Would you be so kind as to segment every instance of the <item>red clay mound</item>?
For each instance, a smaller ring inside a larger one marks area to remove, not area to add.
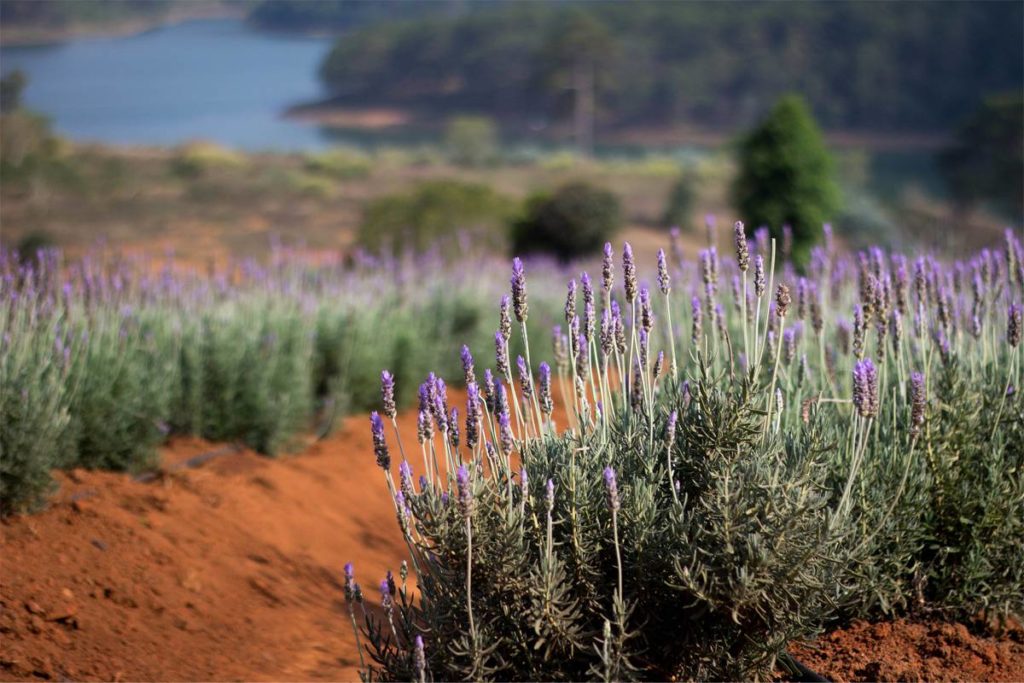
[[[379,469],[375,465],[367,420],[355,417],[330,439],[310,446],[301,456],[271,460],[243,450],[224,449],[198,440],[177,440],[162,455],[168,471],[145,483],[117,474],[79,471],[61,476],[61,488],[51,508],[41,514],[12,518],[0,525],[0,679],[203,680],[357,680],[355,651],[340,579],[344,562],[354,560],[358,578],[370,599],[388,567],[394,569],[406,553]],[[859,625],[822,639],[822,652],[801,649],[798,656],[814,670],[842,679],[951,679],[1024,680],[1024,658],[1019,640],[988,641],[956,626],[899,624]],[[172,467],[214,449],[220,454],[191,470]],[[401,417],[403,433],[415,434],[415,415]],[[418,474],[419,448],[410,458]]]

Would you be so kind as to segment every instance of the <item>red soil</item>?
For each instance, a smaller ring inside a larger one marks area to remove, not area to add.
[[[0,679],[209,680],[357,680],[357,659],[341,586],[342,565],[352,559],[368,597],[388,567],[394,569],[406,553],[380,471],[375,465],[367,420],[355,417],[330,439],[310,445],[301,456],[272,460],[244,450],[221,455],[191,470],[172,467],[217,446],[193,439],[175,441],[163,454],[166,470],[152,481],[140,482],[119,474],[79,471],[60,476],[61,487],[50,508],[40,514],[11,518],[0,524]],[[1024,651],[1019,638],[994,641],[972,635],[959,625],[900,623],[856,626],[822,638],[819,652],[803,647],[797,655],[812,669],[840,679],[959,679],[1024,680]],[[415,434],[415,417],[409,413],[399,418],[404,434]]]

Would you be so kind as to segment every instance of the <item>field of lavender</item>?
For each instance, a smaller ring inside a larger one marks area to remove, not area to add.
[[[345,264],[336,259],[314,263],[287,249],[276,250],[269,266],[246,260],[202,273],[175,265],[174,259],[97,253],[67,264],[53,249],[28,258],[11,251],[0,253],[3,305],[0,309],[0,512],[7,513],[40,507],[52,489],[51,469],[81,467],[136,471],[156,465],[156,447],[174,434],[193,434],[217,441],[235,441],[271,455],[294,448],[311,430],[322,437],[349,411],[368,408],[377,401],[379,367],[388,366],[408,382],[434,368],[453,374],[459,359],[448,359],[446,350],[462,343],[480,351],[493,344],[488,313],[501,285],[487,274],[500,265],[492,258],[454,244],[420,256],[400,259],[357,254]],[[399,384],[399,401],[415,397],[415,385]]]
[[[953,263],[873,249],[855,255],[836,252],[829,232],[801,273],[760,229],[751,242],[737,223],[734,257],[722,258],[712,245],[693,263],[663,254],[645,282],[627,244],[618,262],[608,244],[601,274],[571,279],[552,354],[543,353],[537,336],[526,344],[536,304],[553,296],[546,278],[527,278],[522,261],[513,261],[510,298],[501,299],[494,371],[480,369],[467,349],[461,353],[468,398],[461,423],[439,375],[431,374],[419,390],[419,434],[398,441],[393,374],[382,374],[382,410],[370,416],[375,449],[410,556],[379,582],[381,613],[369,610],[352,564],[346,566],[346,598],[366,680],[741,680],[771,676],[774,666],[797,677],[808,674],[785,651],[790,640],[811,637],[838,618],[912,612],[1000,620],[1024,610],[1024,409],[1020,388],[1024,255],[1019,238],[1007,230],[1004,244]],[[513,339],[528,349],[514,363]],[[397,483],[391,467],[400,456]]]
[[[375,449],[410,556],[380,583],[381,613],[370,609],[350,564],[344,587],[366,677],[373,679],[746,679],[799,668],[785,653],[787,642],[814,635],[838,619],[913,611],[1000,619],[1024,613],[1024,404],[1021,400],[1024,248],[1011,230],[1000,244],[959,261],[873,249],[849,254],[834,246],[830,229],[805,268],[789,262],[789,242],[738,227],[727,257],[710,245],[688,261],[678,240],[652,264],[638,264],[627,244],[619,258],[608,244],[599,274],[542,260],[513,261],[510,296],[505,296],[504,262],[455,242],[420,256],[320,258],[278,249],[268,265],[236,261],[197,272],[167,258],[101,253],[66,262],[58,251],[0,254],[0,496],[4,514],[36,508],[46,502],[55,468],[145,469],[155,465],[156,447],[175,433],[241,442],[272,456],[329,431],[344,415],[378,406],[371,420]],[[419,432],[398,441],[396,412],[419,399]],[[443,378],[466,389],[466,406],[450,404]]]

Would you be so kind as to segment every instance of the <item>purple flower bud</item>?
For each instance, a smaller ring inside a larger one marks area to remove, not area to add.
[[[504,341],[507,343],[511,336],[510,298],[506,295],[502,295],[500,303],[499,331]]]
[[[669,415],[666,426],[666,437],[667,451],[671,454],[676,436],[676,431],[678,415],[677,411],[673,410]]]
[[[381,384],[383,409],[385,416],[393,420],[397,413],[394,395],[394,379],[389,371],[385,370],[381,372]]]
[[[393,608],[392,596],[388,580],[385,579],[381,581],[379,588],[381,593],[381,605],[387,613],[391,613]]]
[[[464,371],[465,381],[467,386],[476,383],[474,363],[472,355],[468,346],[463,345],[461,352],[461,359]]]
[[[345,581],[344,588],[346,600],[347,602],[351,602],[354,596],[354,589],[355,585],[354,578],[354,567],[351,562],[347,562],[344,566],[344,571]]]
[[[533,396],[533,383],[531,375],[524,359],[521,355],[517,357],[517,367],[523,396],[528,400]]]
[[[617,484],[616,471],[609,466],[604,469],[603,474],[607,497],[608,506],[610,511],[617,513],[620,508],[620,502]]]
[[[1019,304],[1011,304],[1008,311],[1007,341],[1011,347],[1015,348],[1021,343],[1022,335],[1022,330],[1024,330],[1024,308]]]
[[[453,449],[457,451],[460,441],[460,436],[458,418],[459,417],[457,408],[453,407],[450,412],[448,420],[448,435],[450,444]]]
[[[878,376],[876,368],[870,358],[865,358],[856,363],[853,370],[853,399],[854,405],[861,417],[870,418],[877,416],[878,410]]]
[[[506,411],[499,413],[499,435],[501,447],[503,451],[506,455],[512,452],[514,445],[514,441],[512,433],[509,413]]]
[[[527,471],[525,467],[521,467],[519,472],[520,482],[520,488],[523,499],[526,499],[528,496],[528,487],[529,479]]]
[[[624,244],[622,258],[623,262],[624,282],[626,301],[630,302],[634,301],[637,295],[637,289],[636,268],[632,248],[628,242]]]
[[[649,332],[654,326],[653,314],[649,291],[647,287],[643,285],[640,290],[641,326],[643,329]]]
[[[383,422],[379,414],[375,410],[370,415],[371,423],[371,432],[378,466],[385,470],[390,469],[390,457],[384,434],[384,427]]]
[[[780,283],[777,288],[776,295],[776,313],[781,318],[786,316],[791,300],[790,292],[788,286],[783,283]]]
[[[766,289],[765,272],[763,257],[759,253],[755,258],[755,273],[754,277],[755,293],[758,298],[762,297]]]
[[[926,395],[924,375],[919,372],[911,372],[910,380],[911,420],[910,431],[911,435],[915,437],[919,435],[924,424],[925,418],[925,411]]]
[[[467,387],[466,433],[466,442],[470,450],[474,450],[479,443],[479,425],[481,417],[479,389],[475,383],[471,383]]]
[[[418,442],[422,445],[431,440],[434,434],[433,425],[429,412],[425,410],[418,411],[417,428],[417,432]]]
[[[496,360],[497,370],[499,375],[506,378],[506,380],[511,381],[511,376],[506,340],[503,336],[500,330],[495,333],[495,340]]]
[[[545,501],[549,513],[553,510],[555,498],[555,486],[553,481],[550,477],[546,482],[545,489]]]
[[[659,288],[663,295],[668,295],[671,288],[671,279],[667,265],[665,253],[663,249],[659,249],[657,258],[658,260],[658,278]]]
[[[702,335],[702,309],[700,300],[697,296],[693,296],[691,300],[692,324],[692,342],[695,346],[699,346]]]
[[[541,362],[539,366],[539,395],[541,411],[546,416],[550,418],[553,412],[553,403],[551,381],[551,370],[549,365],[545,362]]]
[[[734,239],[737,256],[737,265],[742,272],[748,271],[749,265],[749,253],[744,225],[741,221],[737,221],[734,225]]]
[[[518,321],[521,323],[527,321],[528,309],[525,274],[523,264],[520,258],[517,257],[513,259],[513,271],[511,279],[512,297],[513,308]]]
[[[567,295],[564,310],[566,322],[569,323],[576,315],[576,280],[570,280],[567,287]]]
[[[473,493],[469,473],[465,465],[460,465],[456,474],[456,479],[458,494],[458,500],[464,516],[468,519],[472,515],[473,507]]]
[[[604,245],[604,254],[602,268],[602,280],[603,288],[606,294],[610,293],[613,285],[614,273],[614,255],[612,246],[609,242]]]
[[[421,635],[417,635],[414,640],[414,651],[413,656],[414,662],[414,666],[416,670],[416,679],[419,683],[426,680],[426,661],[424,643],[423,639]]]
[[[400,476],[400,487],[405,496],[411,497],[414,493],[411,465],[404,459],[400,464],[399,470]]]

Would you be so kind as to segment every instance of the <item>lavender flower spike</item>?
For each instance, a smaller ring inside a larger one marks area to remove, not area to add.
[[[1019,304],[1011,304],[1008,313],[1007,340],[1010,346],[1014,348],[1020,344],[1024,330],[1024,308]]]
[[[476,382],[474,361],[472,355],[468,346],[463,345],[461,352],[461,359],[464,371],[465,379],[467,386]]]
[[[925,418],[924,412],[925,408],[926,397],[924,375],[919,372],[911,372],[910,379],[911,417],[910,433],[914,437],[919,435],[924,424]]]
[[[512,298],[512,302],[515,315],[518,321],[522,323],[526,322],[528,314],[528,306],[526,288],[525,272],[521,259],[517,257],[513,259],[513,273],[511,278]]]
[[[853,399],[854,405],[861,417],[870,418],[877,416],[879,404],[878,399],[878,375],[877,370],[869,357],[856,362],[853,371]]]
[[[759,254],[755,258],[755,273],[754,277],[755,293],[758,298],[762,297],[765,292],[766,287],[764,263],[763,257]]]
[[[554,502],[555,486],[553,481],[550,477],[546,482],[545,489],[545,500],[549,512],[554,508]]]
[[[553,403],[551,381],[551,370],[549,365],[545,362],[541,362],[539,366],[539,396],[542,413],[550,419],[553,412]]]
[[[501,446],[503,451],[506,455],[512,452],[514,445],[514,439],[512,433],[509,413],[505,410],[499,414],[499,437]]]
[[[344,566],[344,572],[345,580],[344,589],[346,601],[351,602],[354,595],[354,567],[351,562],[347,562]]]
[[[636,268],[632,248],[628,242],[624,244],[623,251],[624,288],[627,302],[633,302],[637,295],[637,285]]]
[[[665,253],[663,249],[659,249],[657,257],[658,265],[658,281],[660,290],[663,295],[668,295],[671,289],[671,277],[668,270]]]
[[[610,293],[613,285],[614,275],[614,256],[612,246],[609,242],[604,245],[604,254],[602,268],[602,272],[603,288],[606,294]]]
[[[744,225],[741,221],[737,221],[734,226],[734,237],[737,256],[737,265],[741,271],[746,272],[749,267],[749,253]]]
[[[616,471],[609,466],[604,469],[603,473],[609,508],[613,513],[617,513],[621,506],[617,484]]]
[[[414,666],[416,670],[416,680],[422,683],[426,680],[426,661],[424,643],[423,639],[421,635],[417,635],[414,640]]]
[[[456,481],[458,493],[458,500],[464,516],[468,519],[472,515],[473,507],[473,495],[469,473],[465,465],[460,465],[456,474]]]
[[[390,454],[385,440],[384,431],[384,424],[378,412],[374,411],[370,415],[371,423],[371,432],[377,461],[377,465],[386,471],[390,469]]]
[[[390,419],[394,419],[397,413],[397,411],[394,394],[394,377],[389,371],[385,370],[381,372],[381,382],[383,413]]]

